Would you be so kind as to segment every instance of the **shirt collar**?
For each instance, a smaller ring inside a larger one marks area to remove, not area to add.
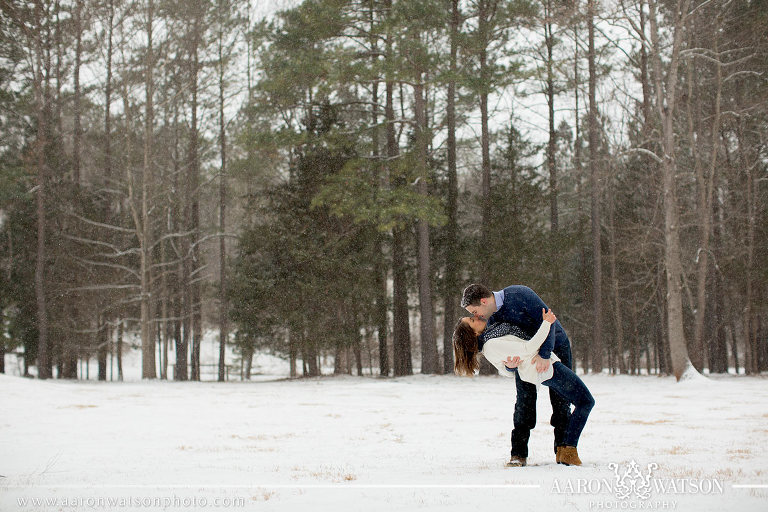
[[[503,305],[504,299],[504,295],[503,290],[501,291],[496,291],[492,292],[495,298],[496,306],[496,311],[498,311]]]

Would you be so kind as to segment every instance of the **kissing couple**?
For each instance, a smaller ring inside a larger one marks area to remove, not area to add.
[[[492,291],[481,284],[471,284],[464,290],[461,304],[472,316],[461,318],[454,329],[453,344],[455,358],[454,373],[464,376],[473,376],[479,367],[478,355],[482,354],[503,376],[515,379],[517,395],[514,414],[514,428],[511,433],[511,457],[507,467],[527,466],[529,432],[536,426],[536,409],[537,385],[548,386],[552,408],[551,424],[554,428],[554,450],[557,464],[582,465],[577,450],[578,441],[595,401],[585,384],[573,371],[570,339],[555,315],[531,288],[520,285],[509,286],[500,291]]]

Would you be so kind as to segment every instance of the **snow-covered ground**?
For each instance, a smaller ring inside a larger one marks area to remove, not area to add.
[[[255,382],[149,382],[41,381],[0,374],[0,510],[193,510],[204,509],[337,511],[342,510],[415,510],[467,511],[502,507],[511,510],[768,510],[768,378],[731,376],[675,383],[673,378],[590,375],[584,377],[597,402],[578,447],[584,467],[566,467],[554,464],[549,400],[538,400],[538,424],[532,435],[528,468],[506,468],[515,397],[514,381],[500,377],[415,376],[389,379],[346,376],[291,380],[265,377]]]

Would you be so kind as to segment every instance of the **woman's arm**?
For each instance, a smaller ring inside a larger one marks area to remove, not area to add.
[[[484,355],[493,363],[497,359],[511,374],[511,369],[519,365],[521,356],[535,353],[546,339],[552,324],[557,320],[553,312],[542,309],[543,322],[534,337],[529,340],[525,340],[513,335],[508,335],[493,339],[497,342],[495,343],[487,342],[483,351]],[[516,358],[518,364],[513,364],[514,360],[510,360],[510,356]],[[497,368],[502,369],[494,363]],[[519,351],[523,348],[524,352]]]
[[[542,344],[546,341],[548,336],[550,332],[551,327],[555,320],[549,321],[545,313],[544,319],[542,323],[534,337],[529,340],[525,342],[526,346],[526,349],[532,352],[538,351]],[[553,318],[555,316],[552,314]]]

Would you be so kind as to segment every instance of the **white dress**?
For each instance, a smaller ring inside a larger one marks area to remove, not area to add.
[[[514,378],[514,371],[508,370],[504,363],[508,356],[512,358],[516,356],[520,357],[521,361],[517,369],[521,379],[529,383],[538,384],[552,377],[554,372],[553,364],[560,359],[553,353],[549,356],[552,363],[546,371],[541,373],[536,371],[536,366],[532,362],[533,357],[537,355],[539,350],[549,333],[552,324],[545,319],[534,337],[527,341],[513,335],[507,335],[490,339],[484,344],[481,352],[486,359],[497,368],[502,376]]]

